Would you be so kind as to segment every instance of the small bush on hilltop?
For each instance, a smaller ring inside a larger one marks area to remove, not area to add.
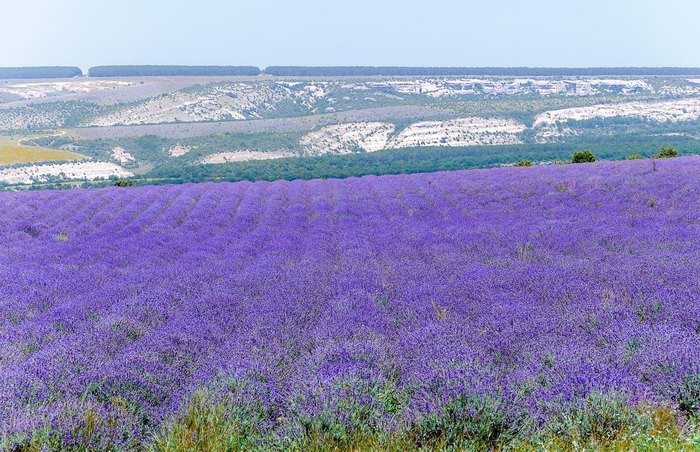
[[[118,179],[114,184],[114,186],[119,187],[130,187],[134,186],[134,183],[131,181],[127,179]]]
[[[659,158],[671,158],[679,156],[679,151],[674,148],[669,146],[667,147],[663,147],[657,155],[656,157]]]
[[[596,158],[592,152],[588,150],[581,150],[583,151],[578,151],[573,154],[572,159],[572,163],[588,163],[595,162]]]

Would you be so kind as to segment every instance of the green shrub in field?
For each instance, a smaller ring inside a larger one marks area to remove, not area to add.
[[[669,146],[667,147],[663,147],[657,155],[656,157],[659,158],[671,158],[679,156],[679,151],[674,148]]]
[[[131,412],[130,403],[113,399],[97,406],[86,402],[57,424],[22,434],[0,437],[0,450],[38,451],[43,450],[103,450],[107,451],[142,450],[153,452],[182,451],[296,450],[322,451],[359,450],[480,450],[653,451],[700,450],[700,429],[697,416],[680,412],[669,406],[631,405],[625,398],[608,394],[590,394],[585,399],[571,402],[552,401],[553,418],[542,424],[528,420],[527,413],[513,408],[506,401],[494,396],[464,395],[444,405],[442,409],[400,422],[405,401],[392,385],[373,388],[371,395],[379,405],[369,400],[341,400],[337,410],[327,410],[311,417],[266,404],[261,394],[252,394],[244,383],[228,380],[227,395],[204,387],[188,398],[179,413],[167,419],[155,430],[140,422],[136,412],[124,422],[123,414]],[[385,422],[391,419],[398,421],[393,428],[387,428]],[[133,433],[140,430],[146,434],[138,437]]]
[[[527,160],[522,160],[514,164],[515,167],[529,167],[533,166],[533,163],[531,161]]]
[[[442,413],[423,417],[405,433],[411,438],[413,445],[430,450],[438,450],[448,446],[454,447],[458,450],[490,450],[497,449],[499,445],[506,444],[514,438],[515,432],[506,415],[506,410],[503,402],[495,398],[464,396],[447,405]]]
[[[580,406],[567,410],[562,410],[561,415],[549,424],[549,433],[558,438],[572,442],[594,441],[599,442],[613,439],[626,429],[636,430],[642,427],[643,431],[649,429],[649,425],[640,425],[640,423],[650,423],[648,419],[638,416],[637,412],[626,404],[624,399],[606,396],[599,394],[591,394]]]
[[[69,235],[67,231],[62,231],[58,233],[55,238],[58,242],[59,241],[65,242],[69,240]]]
[[[636,160],[643,159],[643,157],[639,154],[634,154],[627,157],[627,160]]]
[[[591,151],[587,150],[581,150],[583,151],[578,151],[573,154],[571,162],[574,163],[590,163],[596,161],[596,157]]]
[[[700,414],[700,374],[699,374],[687,379],[679,390],[676,399],[680,410],[690,415]]]

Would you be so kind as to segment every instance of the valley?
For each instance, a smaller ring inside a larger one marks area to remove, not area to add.
[[[40,174],[51,174],[51,181],[60,185],[63,172],[41,167],[43,162],[88,158],[94,163],[115,165],[109,170],[74,172],[64,180],[100,181],[96,177],[127,175],[149,178],[159,173],[178,171],[205,165],[222,165],[227,168],[249,162],[375,153],[381,159],[386,151],[449,148],[467,151],[492,146],[496,153],[500,147],[527,145],[535,151],[542,145],[593,146],[604,143],[615,151],[617,138],[634,133],[650,150],[660,136],[688,138],[682,142],[686,154],[700,151],[694,131],[700,128],[700,84],[692,77],[593,77],[539,76],[535,77],[381,76],[305,77],[260,75],[256,76],[182,76],[83,78],[31,81],[0,81],[0,134],[23,136],[45,135],[43,139],[34,140],[32,157],[0,160],[0,165],[27,165],[20,177],[5,177],[0,182],[5,188],[17,187]],[[546,153],[534,161],[550,162]]]

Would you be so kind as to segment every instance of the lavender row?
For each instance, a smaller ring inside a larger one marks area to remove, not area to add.
[[[266,430],[296,429],[286,419],[344,418],[350,404],[370,407],[378,428],[392,430],[441,410],[459,397],[498,398],[513,416],[544,424],[567,405],[580,403],[592,394],[620,394],[630,403],[680,404],[682,388],[700,372],[700,260],[699,159],[683,158],[657,164],[641,161],[558,167],[490,170],[338,180],[217,184],[5,194],[0,195],[0,401],[0,431],[8,435],[28,433],[49,425],[68,434],[77,413],[90,407],[107,413],[129,441],[145,441],[197,391],[225,378],[242,382],[273,415]],[[389,391],[395,399],[390,405],[375,398]]]

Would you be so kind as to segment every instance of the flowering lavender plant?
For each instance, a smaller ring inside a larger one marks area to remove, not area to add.
[[[491,447],[547,441],[618,441],[626,435],[659,433],[659,413],[667,413],[666,435],[688,448],[698,433],[689,427],[700,406],[700,159],[682,158],[659,161],[655,172],[647,160],[623,162],[310,181],[213,184],[0,194],[0,444],[7,447],[130,449],[316,447]]]

